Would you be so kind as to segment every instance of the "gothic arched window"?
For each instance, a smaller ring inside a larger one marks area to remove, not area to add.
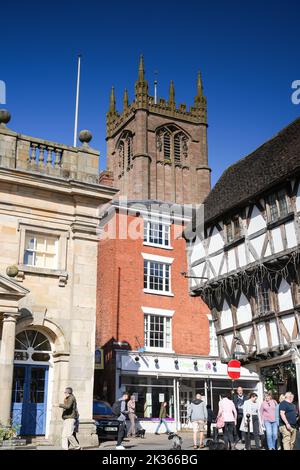
[[[126,170],[124,169],[129,169],[131,165],[133,152],[133,138],[132,134],[128,131],[125,131],[122,135],[120,140],[118,144],[119,166],[121,174]]]
[[[160,129],[156,136],[157,148],[158,152],[162,152],[162,156],[165,161],[172,161],[175,163],[179,163],[183,161],[183,159],[188,157],[188,138],[184,132],[178,130],[178,128],[172,125]]]

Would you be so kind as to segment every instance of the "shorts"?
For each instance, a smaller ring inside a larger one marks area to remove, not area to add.
[[[192,425],[193,431],[202,432],[206,431],[205,430],[205,424],[204,420],[199,420],[197,421],[192,421]]]

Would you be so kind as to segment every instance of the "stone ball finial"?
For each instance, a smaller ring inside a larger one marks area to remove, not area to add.
[[[10,121],[11,117],[11,115],[9,111],[5,109],[0,109],[0,125],[4,125],[4,126]]]
[[[17,266],[16,265],[12,265],[7,267],[6,272],[7,276],[12,277],[16,277],[19,271]]]
[[[79,140],[84,144],[88,144],[92,139],[92,133],[88,130],[82,130],[79,134]]]

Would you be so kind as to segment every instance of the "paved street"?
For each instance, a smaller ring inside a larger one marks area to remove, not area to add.
[[[168,438],[167,434],[162,434],[158,436],[154,434],[146,434],[146,437],[144,439],[136,438],[126,438],[123,444],[126,449],[131,450],[158,450],[162,451],[167,450],[171,450],[172,446],[172,442]],[[193,450],[193,437],[191,432],[182,432],[180,434],[183,440],[182,450],[186,450],[190,451]],[[17,448],[17,450],[60,450],[60,447],[51,446],[47,445],[28,445],[26,446]],[[107,441],[101,443],[100,447],[91,448],[86,450],[101,450],[105,451],[114,450],[116,445],[116,441]],[[237,446],[237,450],[241,450],[244,446],[240,442]],[[202,450],[208,450],[207,446],[206,448]]]

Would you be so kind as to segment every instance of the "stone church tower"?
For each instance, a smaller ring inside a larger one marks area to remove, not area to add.
[[[107,170],[112,173],[115,188],[120,189],[120,195],[125,195],[130,199],[148,200],[152,199],[182,204],[201,203],[210,191],[210,170],[208,166],[207,147],[207,128],[206,99],[203,94],[202,82],[200,72],[197,81],[197,93],[194,100],[194,105],[188,111],[185,104],[181,104],[176,108],[174,85],[171,81],[168,101],[161,99],[157,100],[148,94],[148,83],[145,79],[143,56],[141,56],[139,65],[138,78],[135,84],[135,100],[129,105],[127,90],[124,91],[123,110],[121,114],[116,111],[114,87],[111,92],[109,111],[107,115]]]

